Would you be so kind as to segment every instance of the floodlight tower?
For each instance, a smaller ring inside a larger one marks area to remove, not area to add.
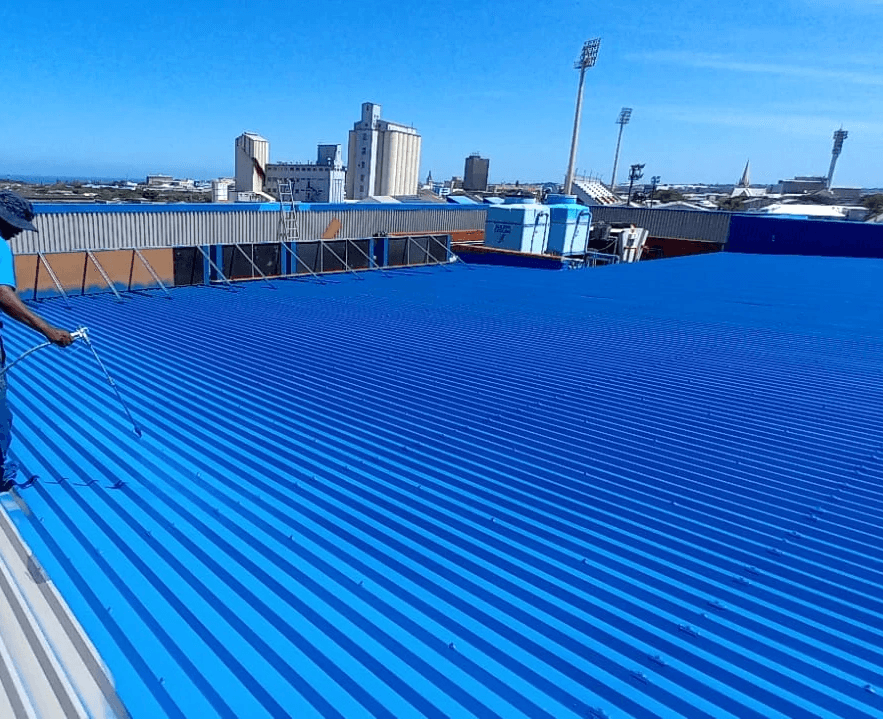
[[[630,182],[627,205],[631,204],[632,189],[635,182],[643,177],[643,169],[646,164],[633,164],[630,168],[630,172],[629,176]]]
[[[570,194],[572,188],[581,116],[585,70],[594,66],[596,62],[601,40],[599,37],[585,41],[579,59],[575,62],[574,67],[580,70],[580,76],[578,89],[574,124],[569,162],[564,185],[564,194]]]
[[[632,112],[632,108],[623,107],[617,120],[616,123],[620,125],[614,161],[611,179],[610,190],[615,193],[616,177],[622,135],[624,126],[629,123]]]
[[[655,192],[661,178],[661,177],[657,175],[651,177],[651,185],[650,200],[649,204],[652,209]]]
[[[832,180],[836,163],[841,153],[844,140],[848,137],[848,132],[842,129],[842,126],[840,130],[835,131],[834,136],[834,143],[832,153],[832,157],[826,183],[826,189],[830,190],[832,184]]]

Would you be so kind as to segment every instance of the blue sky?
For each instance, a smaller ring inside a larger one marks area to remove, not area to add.
[[[37,2],[3,4],[0,15],[4,33],[3,73],[8,99],[3,121],[9,139],[0,158],[0,174],[142,177],[153,171],[200,179],[232,174],[234,137],[248,129],[269,138],[272,161],[313,160],[318,142],[345,142],[363,101],[379,102],[386,119],[415,126],[423,135],[422,177],[430,170],[437,179],[462,174],[464,158],[474,150],[491,159],[491,181],[561,180],[566,169],[578,74],[572,67],[585,38],[603,38],[597,65],[587,75],[578,169],[610,179],[620,107],[635,109],[624,136],[619,177],[623,181],[630,163],[646,163],[645,175],[660,175],[663,182],[735,182],[750,158],[754,183],[771,183],[788,176],[827,173],[833,132],[842,125],[850,132],[834,178],[837,185],[883,186],[883,0],[646,3],[631,0],[552,3],[447,2],[344,2],[302,3],[157,0],[145,3]]]

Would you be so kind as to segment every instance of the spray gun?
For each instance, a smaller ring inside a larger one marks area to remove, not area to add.
[[[84,325],[70,334],[75,340],[81,339],[90,350],[95,359],[105,376],[108,383],[113,389],[119,402],[132,425],[134,433],[140,438],[142,437],[142,431],[135,421],[116,384],[98,355],[92,343],[88,333],[88,329]]]
[[[119,391],[118,387],[99,357],[89,336],[87,327],[83,326],[70,333],[74,341],[80,340],[88,347],[100,368],[104,374],[108,383],[113,389],[115,394],[127,417],[131,423],[134,432],[140,439],[142,436],[142,431],[133,418],[129,409]],[[52,345],[52,342],[46,342],[29,349],[5,367],[0,370],[0,375],[3,375],[19,362],[31,354],[39,350]]]

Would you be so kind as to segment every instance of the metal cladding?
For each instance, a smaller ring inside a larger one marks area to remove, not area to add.
[[[271,242],[278,241],[280,214],[278,204],[248,204],[238,205],[142,206],[134,205],[117,207],[40,205],[34,221],[39,232],[24,232],[9,243],[16,255],[89,250]],[[298,213],[301,240],[321,239],[336,220],[340,223],[336,238],[364,238],[379,233],[399,234],[438,233],[484,228],[486,212],[485,206],[464,207],[441,205],[402,205],[387,207],[318,204],[300,206]]]
[[[648,230],[651,237],[658,238],[683,239],[722,243],[726,243],[728,239],[732,214],[727,212],[657,209],[620,206],[597,206],[592,208],[594,222],[620,223],[625,222]]]
[[[100,652],[132,717],[479,717],[582,719],[587,717],[868,718],[883,715],[883,471],[883,339],[882,261],[720,254],[572,272],[487,268],[375,273],[324,285],[292,280],[269,287],[175,289],[172,301],[141,295],[119,304],[106,295],[76,298],[70,311],[49,300],[40,309],[55,322],[85,325],[144,433],[138,441],[85,348],[39,352],[10,373],[11,400],[16,414],[15,458],[40,480],[20,494],[30,512],[10,509],[14,522]],[[33,333],[8,325],[6,350],[13,356],[35,342]]]

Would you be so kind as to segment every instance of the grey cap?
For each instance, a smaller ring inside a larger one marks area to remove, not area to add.
[[[38,231],[31,221],[35,215],[32,203],[16,193],[9,190],[0,190],[0,218],[14,227],[24,230]]]

